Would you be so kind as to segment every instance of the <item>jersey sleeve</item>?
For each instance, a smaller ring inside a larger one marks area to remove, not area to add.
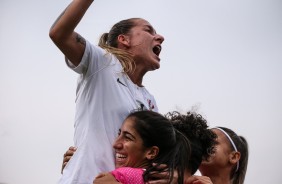
[[[86,77],[94,74],[108,65],[111,64],[112,59],[113,55],[108,53],[106,53],[106,51],[100,47],[92,44],[87,40],[86,41],[86,45],[84,53],[82,58],[81,61],[78,66],[73,65],[68,58],[65,57],[65,60],[68,67],[77,73],[86,76]]]

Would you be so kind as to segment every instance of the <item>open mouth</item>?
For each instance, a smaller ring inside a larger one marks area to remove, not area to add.
[[[157,46],[153,47],[153,51],[158,57],[162,49],[161,45],[155,45]]]

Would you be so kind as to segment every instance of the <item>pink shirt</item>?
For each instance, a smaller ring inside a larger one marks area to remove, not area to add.
[[[115,177],[117,181],[121,182],[123,184],[144,184],[143,176],[144,170],[145,169],[140,168],[122,167],[120,168],[118,168],[111,172],[111,174]]]

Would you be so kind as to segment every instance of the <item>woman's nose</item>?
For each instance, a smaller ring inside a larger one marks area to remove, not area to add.
[[[165,40],[163,36],[159,34],[156,34],[156,39],[161,43]]]
[[[122,142],[118,139],[114,142],[113,147],[115,149],[121,149],[122,147]]]

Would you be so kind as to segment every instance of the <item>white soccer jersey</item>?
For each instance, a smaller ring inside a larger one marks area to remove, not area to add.
[[[66,63],[75,71],[80,74],[77,87],[74,142],[77,150],[72,158],[64,169],[62,177],[59,182],[61,184],[91,184],[96,176],[101,172],[106,172],[114,169],[114,152],[112,146],[114,140],[123,121],[131,111],[139,108],[150,109],[158,112],[156,103],[153,96],[143,87],[139,87],[132,82],[125,73],[122,72],[122,66],[115,56],[106,52],[102,48],[92,45],[87,41],[84,55],[80,64],[76,68],[69,62]]]

